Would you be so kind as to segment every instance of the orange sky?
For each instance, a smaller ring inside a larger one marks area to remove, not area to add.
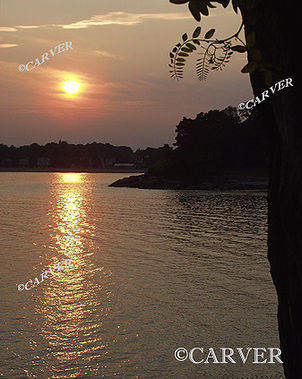
[[[193,117],[201,111],[235,105],[252,97],[248,76],[239,72],[245,61],[245,54],[237,54],[223,72],[211,73],[206,82],[199,82],[194,73],[194,58],[186,67],[183,81],[177,82],[170,79],[167,66],[169,62],[168,53],[184,32],[191,33],[197,25],[185,6],[176,6],[165,0],[25,0],[0,0],[0,62],[1,82],[0,87],[1,143],[19,145],[37,142],[41,144],[62,139],[71,143],[104,142],[134,147],[158,146],[174,141],[176,124],[184,117]],[[240,23],[240,17],[233,13],[231,6],[225,9],[219,6],[209,16],[202,19],[201,25],[204,31],[215,26],[218,39],[234,33]],[[43,53],[66,41],[72,41],[73,49],[54,56],[33,70],[20,72],[18,66],[41,57]],[[81,84],[78,95],[68,96],[62,92],[62,83],[67,80],[75,80]]]

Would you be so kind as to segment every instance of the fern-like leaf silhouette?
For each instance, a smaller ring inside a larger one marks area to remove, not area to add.
[[[194,31],[191,39],[189,39],[187,33],[182,35],[182,42],[176,44],[170,53],[170,58],[169,71],[172,78],[178,80],[183,78],[183,70],[185,66],[187,58],[194,52],[201,50],[197,55],[201,55],[196,61],[196,73],[198,78],[202,81],[206,80],[209,74],[210,70],[222,70],[230,60],[234,51],[246,52],[246,48],[244,44],[240,50],[236,45],[233,52],[232,47],[232,39],[237,40],[241,27],[237,33],[231,37],[223,40],[215,39],[211,39],[215,33],[215,29],[211,29],[205,33],[204,37],[200,38],[199,36],[201,32],[201,28],[199,25]]]

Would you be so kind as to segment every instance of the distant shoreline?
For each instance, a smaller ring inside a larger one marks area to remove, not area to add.
[[[131,169],[127,168],[123,169],[122,168],[116,169],[112,168],[104,169],[81,169],[77,168],[73,169],[53,168],[0,168],[0,172],[50,172],[54,173],[59,172],[66,173],[64,172],[75,173],[136,173],[140,174],[144,173],[144,170],[140,169]]]
[[[194,190],[255,190],[266,191],[268,187],[268,180],[267,176],[230,175],[210,176],[205,177],[198,183],[185,183],[182,178],[167,178],[142,174],[144,175],[139,175],[122,178],[110,184],[110,187],[123,187],[145,189],[153,189]]]

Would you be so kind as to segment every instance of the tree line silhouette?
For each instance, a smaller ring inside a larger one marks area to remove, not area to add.
[[[162,147],[154,148],[139,149],[134,152],[129,146],[114,146],[108,143],[70,144],[61,140],[57,143],[53,142],[42,145],[36,143],[18,147],[0,144],[0,167],[7,169],[11,168],[84,169],[112,169],[121,165],[146,170],[148,175],[167,177],[180,177],[186,182],[192,183],[202,181],[204,176],[214,175],[255,172],[261,174],[265,173],[266,161],[266,146],[262,128],[258,119],[256,110],[239,114],[236,108],[230,106],[223,110],[214,110],[198,113],[195,119],[185,118],[176,126],[176,135],[174,149],[167,144]]]
[[[114,146],[108,143],[99,143],[95,142],[87,144],[70,144],[61,140],[57,143],[53,142],[42,145],[35,143],[18,147],[0,144],[0,167],[7,169],[12,168],[17,168],[24,169],[28,168],[67,169],[110,169],[122,164],[127,165],[131,165],[135,168],[146,169],[162,158],[167,147],[139,149],[134,152],[130,147],[124,146]]]
[[[181,177],[185,182],[192,183],[197,183],[203,180],[204,176],[228,174],[266,174],[266,162],[267,152],[266,141],[256,109],[251,112],[239,113],[236,108],[230,106],[223,110],[211,110],[207,112],[202,112],[197,115],[195,119],[185,118],[176,126],[176,141],[173,150],[166,151],[165,158],[158,162],[148,170],[147,174],[168,177]]]

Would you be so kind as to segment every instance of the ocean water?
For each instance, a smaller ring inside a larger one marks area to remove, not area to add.
[[[177,348],[212,347],[218,352],[220,347],[280,347],[276,319],[277,299],[270,275],[266,252],[266,196],[264,192],[250,191],[214,192],[208,191],[144,190],[107,187],[110,183],[126,174],[90,173],[0,173],[1,230],[0,243],[1,315],[0,338],[0,376],[6,378],[226,378],[283,378],[281,364],[252,364],[251,359],[245,364],[239,361],[234,364],[194,364],[188,360],[178,362],[173,354]],[[60,269],[55,265],[69,258],[72,265]],[[41,274],[50,268],[52,272],[42,282]],[[194,359],[200,360],[198,351]]]

